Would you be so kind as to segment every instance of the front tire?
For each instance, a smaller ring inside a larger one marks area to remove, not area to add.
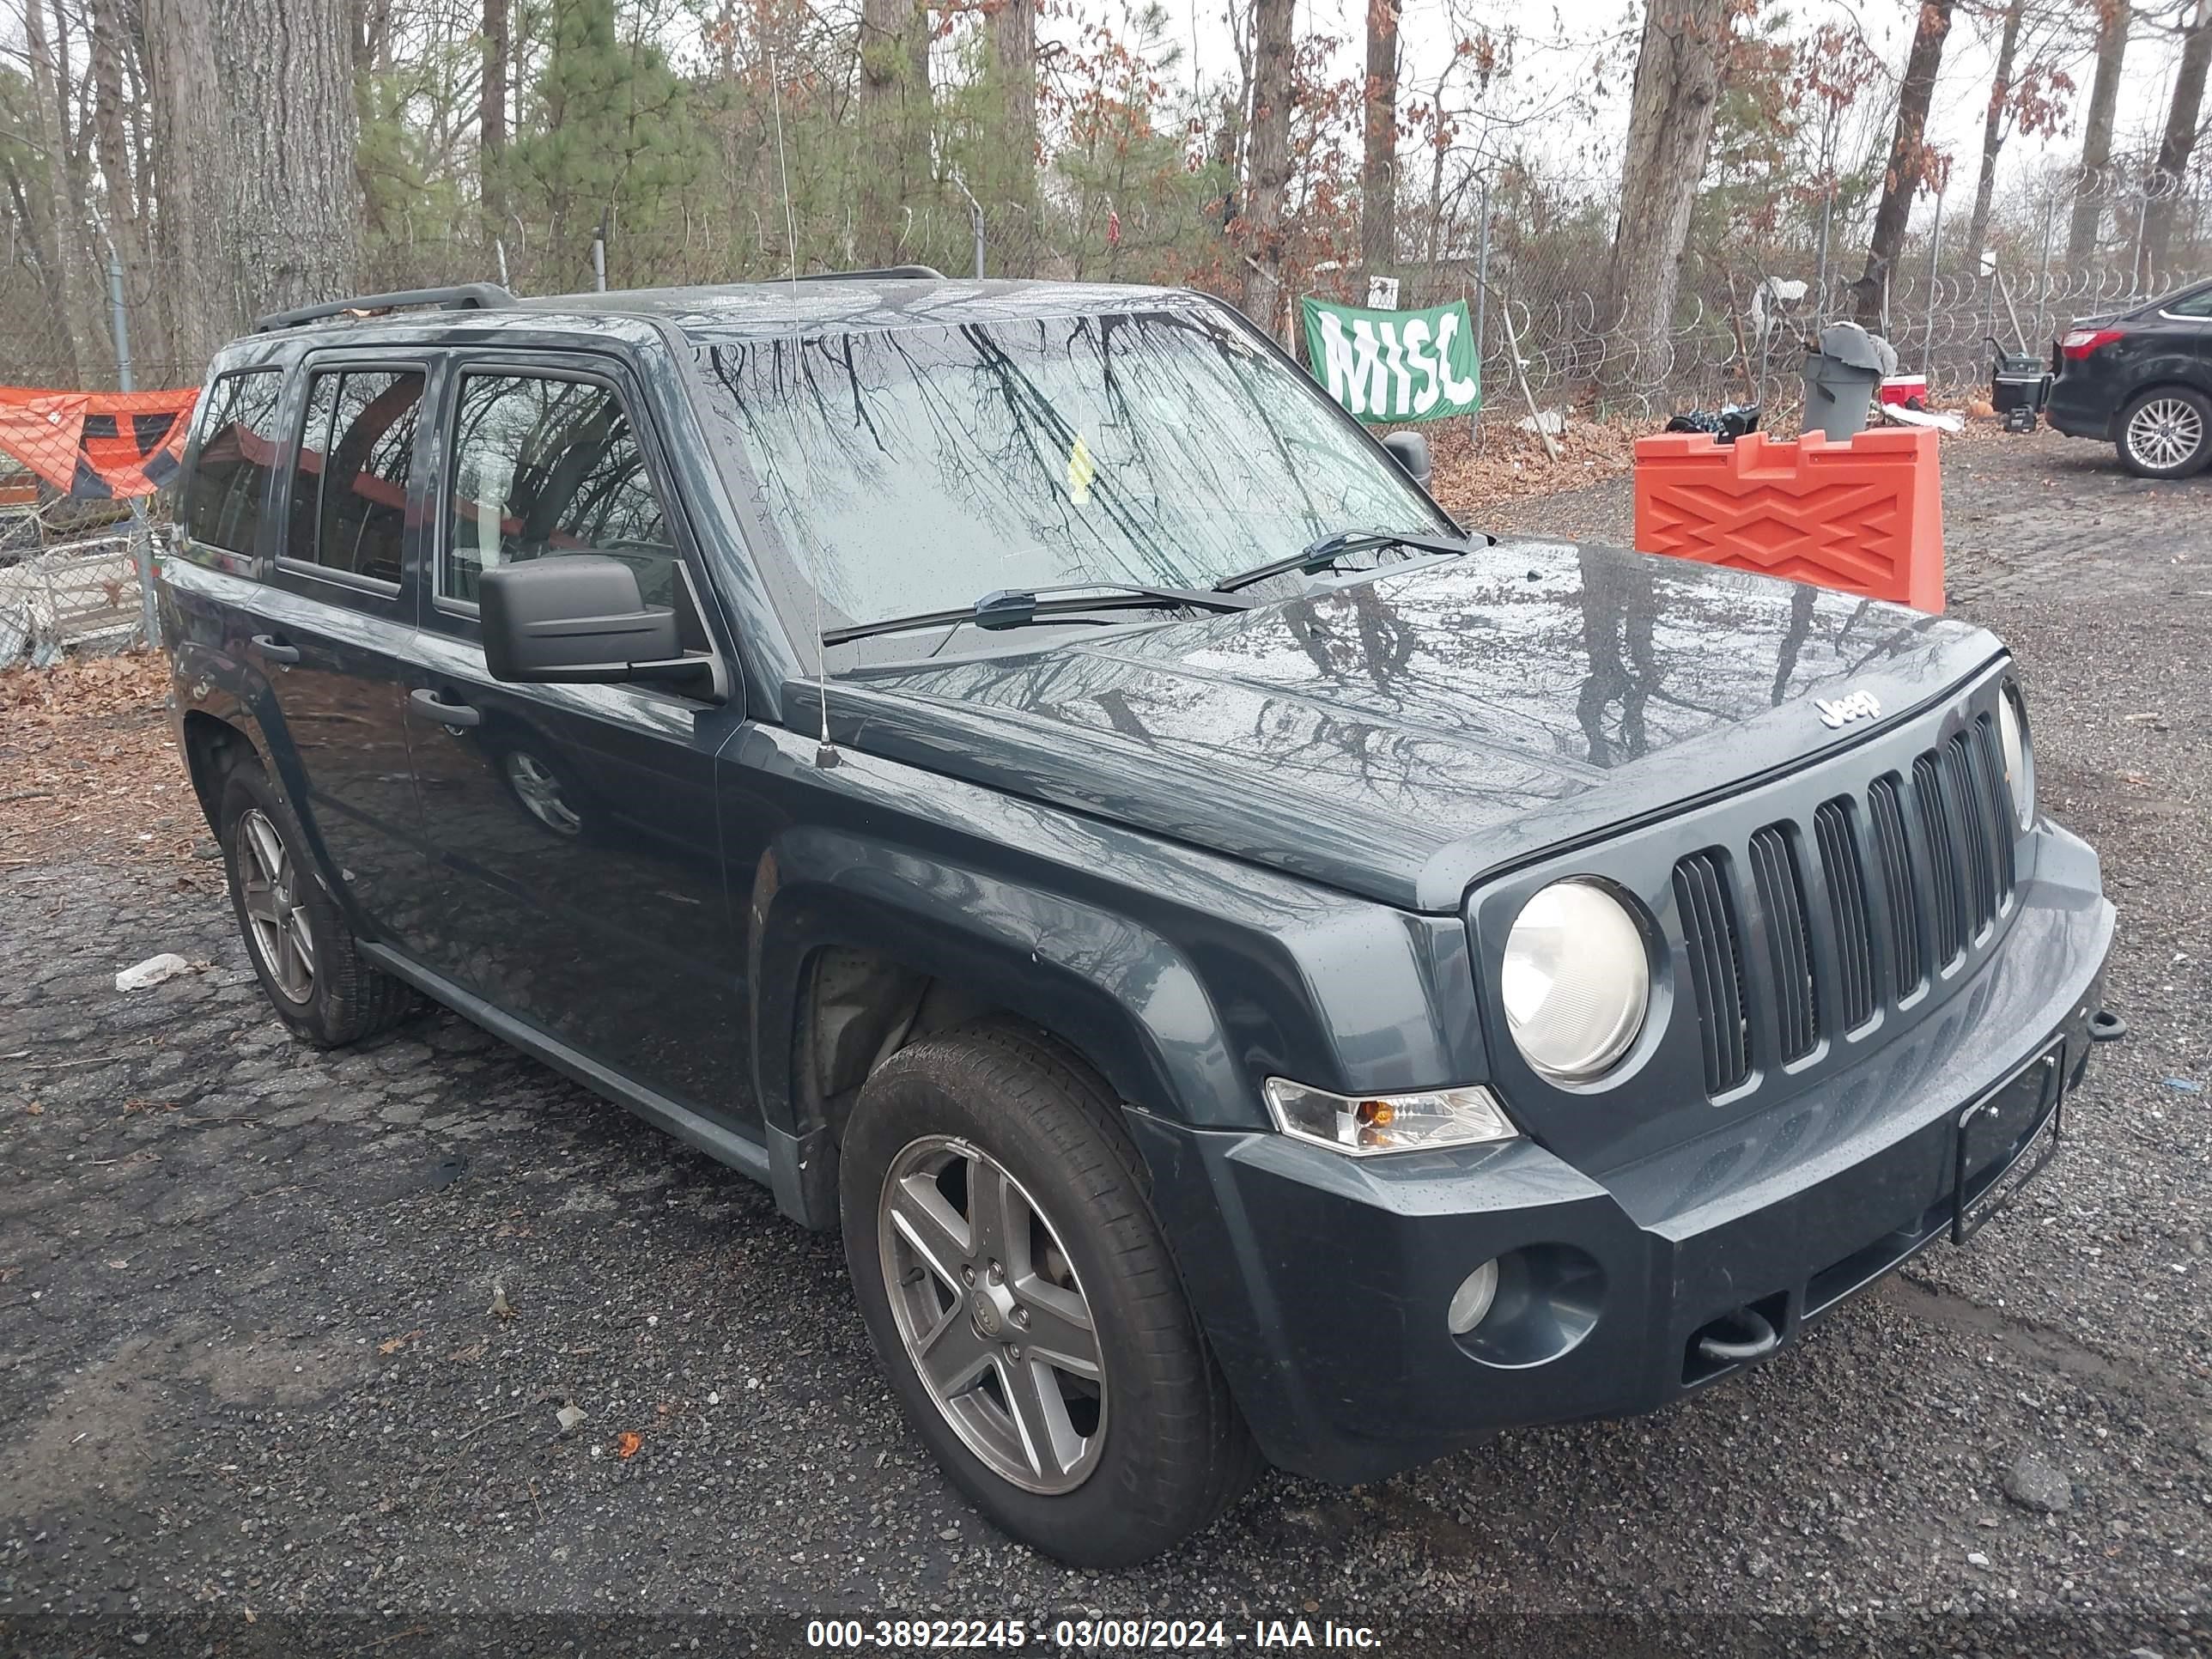
[[[1244,1492],[1258,1470],[1258,1455],[1206,1348],[1145,1194],[1141,1165],[1110,1090],[1071,1052],[1028,1028],[993,1020],[927,1038],[898,1052],[860,1090],[841,1151],[841,1204],[847,1259],[869,1334],[914,1425],[951,1479],[995,1524],[1023,1543],[1072,1565],[1118,1569],[1150,1559],[1211,1524]]]
[[[234,763],[222,784],[220,821],[230,892],[249,957],[273,1009],[295,1033],[319,1047],[333,1048],[356,1042],[392,1026],[416,1006],[412,991],[361,958],[354,936],[315,871],[296,819],[258,766],[250,761]]]
[[[2116,446],[2122,465],[2139,477],[2177,479],[2195,475],[2212,461],[2212,399],[2185,387],[2158,387],[2136,395],[2123,410]]]

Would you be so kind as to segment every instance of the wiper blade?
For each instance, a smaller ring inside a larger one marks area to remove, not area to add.
[[[1218,613],[1250,609],[1258,602],[1233,597],[1220,590],[1109,582],[1081,582],[1026,590],[999,590],[984,595],[971,606],[879,620],[828,631],[823,636],[823,646],[839,645],[882,635],[969,623],[987,630],[1013,628],[1068,615],[1106,610],[1176,608],[1188,607]]]
[[[1271,561],[1226,578],[1216,585],[1215,592],[1226,594],[1287,573],[1311,574],[1328,568],[1346,554],[1386,547],[1397,547],[1452,556],[1463,554],[1477,544],[1489,544],[1489,538],[1476,533],[1458,543],[1416,534],[1374,530],[1346,530],[1322,536],[1294,555]]]

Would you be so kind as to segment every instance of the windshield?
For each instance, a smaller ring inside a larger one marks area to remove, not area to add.
[[[1451,529],[1390,461],[1364,443],[1310,383],[1223,318],[1196,307],[719,343],[707,352],[705,398],[709,418],[738,434],[775,526],[803,576],[820,583],[826,629],[969,605],[988,592],[1093,581],[1202,588],[1348,526],[1437,534]]]

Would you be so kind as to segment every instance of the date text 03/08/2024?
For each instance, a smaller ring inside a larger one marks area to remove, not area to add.
[[[896,1650],[1017,1650],[1033,1646],[1094,1652],[1133,1651],[1191,1651],[1243,1647],[1257,1650],[1327,1649],[1378,1651],[1382,1643],[1372,1627],[1308,1618],[1260,1619],[1233,1626],[1226,1620],[1133,1618],[1062,1619],[1049,1623],[1018,1619],[820,1620],[808,1621],[806,1644],[816,1649]]]

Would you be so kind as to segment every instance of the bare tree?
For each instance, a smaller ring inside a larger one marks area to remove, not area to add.
[[[1004,0],[990,21],[991,64],[1000,87],[1005,112],[1006,141],[1012,150],[1016,196],[1025,204],[1034,199],[1038,142],[1036,21],[1036,0]]]
[[[356,283],[361,216],[355,166],[358,121],[353,86],[354,21],[348,0],[143,0],[161,182],[160,240],[167,267],[177,274],[176,346],[189,371],[261,312],[346,295]]]
[[[2197,0],[2188,23],[2165,127],[2149,185],[2144,239],[2144,270],[2138,277],[2146,286],[2167,269],[2178,202],[2196,142],[2209,65],[2212,67],[2212,0]]]
[[[1246,314],[1272,333],[1280,326],[1285,201],[1291,167],[1289,143],[1293,86],[1294,0],[1254,0],[1252,102],[1247,165],[1248,180],[1243,216],[1248,232],[1243,307]]]
[[[2095,68],[2086,118],[2081,155],[2068,236],[2068,263],[2078,265],[2094,252],[2104,203],[2123,64],[2133,16],[2126,0],[2100,0]]]
[[[1361,257],[1365,276],[1385,274],[1395,263],[1400,24],[1403,0],[1370,0],[1366,28],[1364,150],[1361,179]]]
[[[1854,308],[1858,322],[1871,330],[1881,325],[1890,271],[1901,246],[1911,205],[1928,168],[1926,125],[1944,49],[1951,26],[1954,0],[1923,0],[1900,88],[1893,135],[1863,273],[1856,283]]]
[[[1667,343],[1696,193],[1708,159],[1716,106],[1720,94],[1726,20],[1723,0],[1650,0],[1645,15],[1632,92],[1620,192],[1623,207],[1611,249],[1608,288],[1620,337],[1637,349],[1626,361],[1656,360]]]
[[[865,149],[857,162],[861,170],[858,232],[860,258],[872,264],[890,265],[900,261],[906,213],[928,163],[927,12],[914,0],[861,0],[859,40],[859,130]]]
[[[2007,136],[2006,113],[2013,94],[2013,77],[2027,0],[2008,0],[2003,14],[1998,50],[1986,111],[1975,200],[1967,237],[1967,264],[1969,270],[1977,268],[1986,240],[1998,158]]]
[[[48,38],[44,0],[25,0],[23,9],[33,109],[39,145],[44,155],[48,189],[43,204],[46,234],[40,253],[66,362],[58,365],[69,376],[66,384],[76,385],[96,356],[82,322],[78,306],[85,291],[80,239],[82,230],[82,216],[71,190],[68,168],[69,143],[64,119],[65,99],[59,88],[62,67]]]
[[[504,216],[503,161],[507,143],[507,82],[510,52],[508,0],[482,0],[482,69],[479,89],[478,179],[480,203],[488,235],[495,238],[501,234]]]

